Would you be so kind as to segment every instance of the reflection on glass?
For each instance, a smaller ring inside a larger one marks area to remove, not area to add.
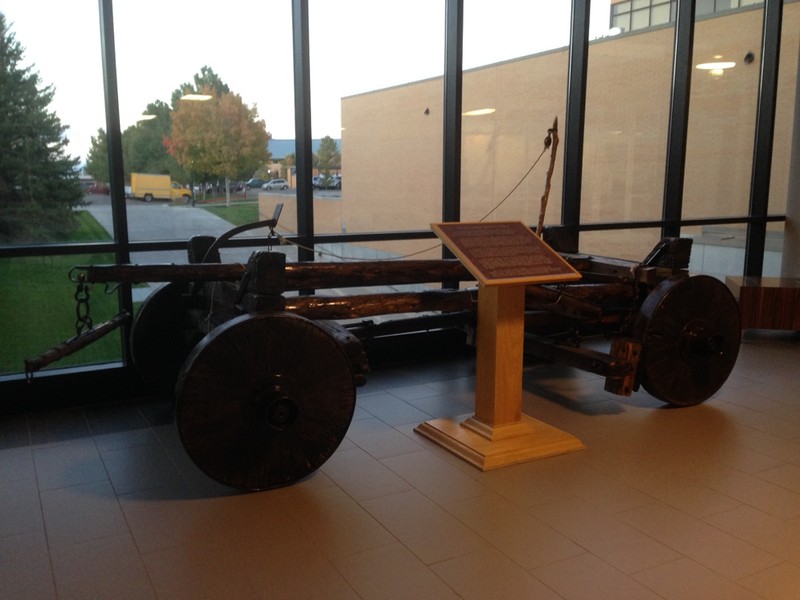
[[[731,225],[725,227],[713,226],[691,227],[682,229],[682,237],[688,237],[693,239],[690,267],[690,272],[711,275],[723,280],[729,275],[742,275],[744,267],[744,249],[746,234],[746,228],[741,225]]]
[[[551,154],[544,143],[557,118],[563,136],[568,52],[566,48],[570,27],[570,3],[520,3],[511,1],[493,2],[474,0],[465,2],[463,103],[461,185],[461,217],[463,221],[508,220],[537,224]],[[563,146],[554,153],[556,162],[545,224],[560,221],[560,203]],[[607,21],[599,30],[604,32],[609,28]]]
[[[400,240],[383,242],[353,243],[337,243],[321,244],[317,246],[318,260],[326,262],[347,262],[361,260],[389,260],[394,261],[407,259],[420,260],[434,260],[442,258],[442,245],[437,238],[418,240]]]
[[[693,63],[696,67],[692,73],[683,215],[687,218],[715,216],[742,216],[747,214],[750,192],[750,182],[758,91],[759,69],[755,54],[760,49],[762,10],[748,10],[700,21],[696,23]],[[754,60],[745,60],[745,56],[752,51]],[[710,64],[719,68],[703,68]]]
[[[581,232],[580,240],[582,253],[599,256],[635,261],[643,261],[661,239],[660,229],[642,229],[614,231]]]
[[[773,143],[772,166],[770,185],[769,213],[786,213],[789,194],[790,178],[792,174],[790,169],[793,153],[798,153],[798,148],[792,149],[792,139],[793,131],[800,126],[800,115],[795,112],[797,100],[797,77],[799,69],[797,48],[800,43],[800,6],[796,3],[784,4],[784,26],[782,37],[776,108],[775,135]],[[783,224],[773,224],[772,227],[782,230]],[[755,62],[755,53],[752,58]]]

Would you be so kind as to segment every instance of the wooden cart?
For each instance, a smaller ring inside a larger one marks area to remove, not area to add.
[[[457,260],[424,260],[288,263],[284,254],[272,249],[253,253],[247,264],[222,264],[218,249],[229,238],[249,228],[275,225],[275,219],[234,229],[220,238],[198,236],[189,242],[187,265],[94,265],[75,268],[83,284],[166,282],[141,305],[131,327],[130,350],[135,366],[147,381],[174,388],[177,426],[188,454],[207,475],[227,485],[251,491],[289,485],[311,474],[329,458],[346,435],[355,407],[356,387],[365,383],[369,368],[364,342],[406,333],[452,328],[474,333],[477,290],[455,285],[473,278]],[[641,387],[660,400],[675,406],[690,406],[707,400],[724,384],[736,361],[741,334],[737,302],[723,283],[711,277],[688,275],[691,239],[671,238],[663,240],[640,262],[561,252],[562,257],[583,276],[578,282],[526,287],[525,355],[564,364],[604,376],[608,392],[627,396]],[[77,339],[26,363],[30,373],[89,342]],[[402,285],[426,286],[412,291],[347,295],[343,289]],[[611,338],[610,353],[580,347],[580,340],[596,334]],[[126,317],[94,328],[94,338],[123,323]]]

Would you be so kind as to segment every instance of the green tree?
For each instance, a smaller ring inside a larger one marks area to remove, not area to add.
[[[184,95],[192,93],[194,94],[207,93],[220,97],[225,94],[230,93],[230,89],[214,71],[209,66],[203,66],[198,74],[194,74],[193,83],[185,83],[173,91],[171,108],[175,109],[179,106],[180,100]]]
[[[165,142],[171,135],[171,109],[165,102],[158,100],[148,105],[145,112],[155,118],[140,121],[126,129],[123,133],[122,138],[124,165],[126,180],[130,181],[130,174],[134,172],[141,173],[168,174],[176,181],[185,181],[189,178],[186,170],[181,167],[172,155],[167,152]]]
[[[109,178],[109,168],[108,141],[105,129],[99,128],[96,136],[91,136],[91,145],[86,159],[85,168],[86,173],[91,176],[94,180],[102,182],[107,182]]]
[[[267,147],[270,136],[265,127],[264,121],[259,119],[256,107],[248,107],[237,94],[228,92],[218,96],[212,88],[202,87],[194,92],[212,95],[210,100],[200,102],[180,101],[172,113],[172,135],[167,142],[168,150],[184,168],[190,169],[195,173],[207,174],[226,180],[226,201],[230,203],[230,180],[246,177],[269,159]]]
[[[62,240],[75,226],[73,209],[84,202],[78,178],[78,160],[67,155],[66,148],[68,141],[65,135],[67,129],[54,112],[47,110],[55,94],[53,86],[41,86],[39,77],[32,67],[21,68],[24,49],[7,26],[4,14],[0,13],[0,243]]]
[[[125,179],[128,183],[132,172],[163,174],[168,174],[176,181],[188,181],[188,174],[167,151],[165,143],[171,132],[171,109],[165,102],[157,100],[147,105],[145,113],[155,118],[139,121],[122,132],[123,162]],[[85,169],[96,181],[107,181],[109,172],[107,136],[105,130],[100,128],[96,136],[92,136],[90,149],[87,158]]]
[[[296,165],[296,153],[288,153],[281,162],[281,177],[288,178],[290,172],[292,167]]]
[[[330,136],[326,136],[321,139],[319,148],[316,154],[316,162],[319,169],[325,174],[329,174],[331,170],[341,169],[341,155],[335,141]]]

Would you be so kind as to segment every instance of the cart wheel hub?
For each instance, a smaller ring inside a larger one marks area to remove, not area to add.
[[[291,424],[296,420],[298,412],[297,405],[285,396],[276,399],[266,405],[265,416],[268,424],[277,429],[282,429],[286,426]]]
[[[725,343],[724,337],[718,333],[714,333],[708,323],[705,320],[695,319],[686,324],[683,331],[681,341],[681,352],[685,359],[691,356],[700,357],[708,357],[720,355],[723,351]]]
[[[269,427],[279,431],[292,424],[297,419],[299,410],[297,404],[293,401],[289,392],[284,383],[277,381],[272,381],[256,390],[253,395],[253,401],[248,410],[243,411],[243,418],[252,422],[265,424]]]

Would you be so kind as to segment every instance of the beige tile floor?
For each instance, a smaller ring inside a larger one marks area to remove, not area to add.
[[[524,407],[527,414],[579,437],[588,448],[579,452],[482,473],[418,436],[412,429],[424,419],[465,415],[473,410],[474,364],[464,358],[380,368],[359,391],[357,412],[346,439],[327,463],[309,479],[291,487],[260,493],[235,493],[206,479],[185,456],[172,423],[170,403],[160,400],[20,416],[0,420],[0,599],[264,599],[268,598],[535,599],[800,599],[800,344],[793,335],[751,333],[745,339],[736,368],[724,387],[706,404],[671,410],[641,391],[626,399],[603,392],[603,379],[567,368],[537,365],[525,369]]]

